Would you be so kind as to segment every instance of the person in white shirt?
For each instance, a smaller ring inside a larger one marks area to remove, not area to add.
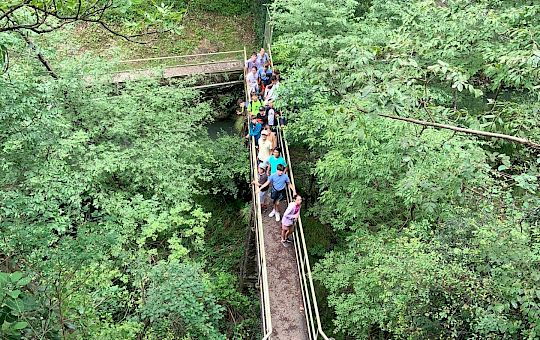
[[[270,101],[275,101],[276,97],[277,99],[277,94],[276,92],[279,86],[279,81],[277,77],[276,76],[272,76],[271,79],[272,82],[270,90],[266,93],[264,104],[265,106],[269,104]],[[267,86],[270,87],[270,86],[271,85]]]
[[[273,150],[273,143],[268,137],[269,132],[266,130],[262,130],[260,140],[259,138],[258,144],[259,148],[258,153],[258,157],[259,163],[265,162],[270,156],[272,154]]]
[[[255,92],[255,93],[259,93],[258,83],[259,79],[259,76],[257,71],[257,67],[253,66],[251,69],[251,71],[247,76],[247,81],[250,93]]]
[[[269,101],[268,104],[267,117],[269,126],[272,127],[276,125],[276,116],[275,111],[273,105],[273,101]]]

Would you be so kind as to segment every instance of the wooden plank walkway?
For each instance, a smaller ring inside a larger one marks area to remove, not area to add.
[[[162,75],[160,71],[151,69],[147,70],[139,70],[120,72],[113,74],[112,79],[112,83],[120,83],[147,78],[161,77],[166,79],[200,74],[206,74],[243,71],[244,63],[238,60],[236,61],[229,61],[217,62],[210,64],[178,66],[163,69]]]
[[[271,210],[271,200],[268,193],[266,199],[270,206],[265,210],[261,211],[262,215],[267,265],[268,281],[270,299],[270,309],[272,318],[273,330],[270,338],[281,340],[301,340],[308,339],[308,335],[298,269],[296,262],[296,257],[293,244],[289,244],[289,247],[284,247],[281,242],[281,222],[276,222],[274,217],[267,216]],[[280,204],[280,214],[282,216],[287,206],[286,200]]]

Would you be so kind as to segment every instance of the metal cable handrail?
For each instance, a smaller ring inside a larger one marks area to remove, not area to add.
[[[225,60],[216,60],[204,62],[197,63],[183,64],[168,65],[164,67],[163,66],[159,66],[159,67],[164,69],[177,68],[186,67],[199,66],[203,66],[217,64],[231,63],[242,62],[241,60],[227,59],[223,59]],[[140,68],[136,69],[125,69],[127,70],[114,71],[113,74],[123,73],[128,72],[147,71],[153,69],[151,68]],[[157,66],[153,68],[158,68]],[[243,62],[242,65],[243,67]]]
[[[158,57],[148,58],[133,59],[127,60],[122,60],[118,62],[120,63],[124,63],[135,62],[146,61],[159,60],[174,59],[192,57],[206,56],[213,55],[227,54],[240,53],[244,52],[244,56],[245,54],[245,47],[244,50],[225,51],[221,52],[214,52],[198,54],[185,55],[171,56]]]
[[[244,50],[235,50],[233,51],[213,52],[196,54],[167,56],[159,57],[143,58],[124,60],[118,61],[119,70],[115,71],[115,73],[142,71],[154,68],[172,68],[192,66],[199,66],[222,63],[233,62],[245,62],[241,60]],[[219,60],[220,56],[224,56],[224,59]],[[128,66],[122,69],[121,65]],[[129,65],[136,67],[134,68],[129,68]],[[167,65],[170,60],[172,65]],[[155,62],[161,62],[158,64]]]

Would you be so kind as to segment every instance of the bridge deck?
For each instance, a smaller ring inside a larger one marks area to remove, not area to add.
[[[243,61],[229,61],[217,62],[209,64],[179,66],[166,68],[161,72],[157,70],[147,69],[149,70],[137,70],[115,73],[112,78],[113,83],[119,83],[147,78],[157,77],[170,78],[202,74],[218,73],[229,72],[242,71],[244,66]]]
[[[272,318],[273,329],[271,339],[289,340],[293,339],[298,340],[308,339],[308,335],[299,276],[296,262],[296,258],[293,243],[287,249],[280,243],[281,222],[276,222],[274,217],[268,217],[271,208],[262,211],[265,249],[266,252],[270,307]],[[288,203],[282,202],[280,206],[280,212],[282,216]],[[271,203],[270,197],[267,197],[267,203]]]

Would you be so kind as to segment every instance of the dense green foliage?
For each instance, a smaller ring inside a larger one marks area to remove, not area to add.
[[[237,15],[245,13],[251,11],[251,0],[193,0],[190,5],[205,11],[214,12],[225,15]]]
[[[201,250],[204,245],[204,230],[209,217],[194,200],[195,195],[218,192],[231,195],[236,193],[235,182],[243,181],[245,153],[234,139],[225,137],[216,142],[221,146],[217,154],[212,154],[212,142],[204,137],[202,121],[211,115],[210,107],[204,103],[194,104],[196,94],[191,91],[148,84],[126,88],[120,96],[109,99],[106,95],[107,87],[84,88],[84,83],[70,80],[29,84],[23,81],[2,81],[3,143],[2,210],[2,254],[9,265],[23,268],[38,281],[32,291],[43,300],[21,315],[31,325],[34,336],[52,331],[60,324],[51,320],[46,329],[32,322],[38,313],[52,313],[50,319],[58,317],[61,324],[69,322],[77,333],[86,338],[98,337],[103,328],[115,339],[128,328],[148,323],[158,339],[170,330],[175,335],[218,337],[216,323],[221,317],[216,295],[199,267],[191,262],[189,252]],[[200,306],[189,303],[193,311],[186,310],[182,295],[205,298]],[[163,298],[180,304],[166,304]],[[226,158],[226,154],[243,156]]]
[[[311,151],[314,162],[309,165],[317,179],[319,200],[310,212],[331,226],[341,236],[336,245],[316,266],[316,276],[328,292],[328,303],[334,310],[335,335],[340,336],[424,339],[429,338],[538,338],[540,334],[540,242],[538,230],[538,162],[535,151],[500,140],[479,140],[472,136],[431,129],[383,118],[377,114],[398,115],[540,140],[539,98],[540,78],[540,5],[531,1],[441,1],[423,0],[321,1],[279,0],[274,3],[276,27],[273,52],[286,80],[280,89],[280,105],[289,109],[288,135]]]
[[[10,52],[17,52],[14,47],[20,40],[25,42],[35,54],[42,52],[39,46],[35,45],[33,41],[37,34],[49,36],[41,41],[47,41],[51,32],[61,31],[75,24],[84,24],[84,28],[96,28],[111,35],[130,42],[136,41],[140,43],[142,37],[148,34],[153,35],[164,32],[178,33],[182,30],[181,21],[187,9],[186,1],[128,0],[65,0],[61,1],[41,0],[28,1],[18,0],[0,2],[0,57],[0,74],[6,72],[10,65]],[[63,42],[71,41],[66,36],[60,37]],[[68,48],[73,46],[59,45],[55,48]],[[42,63],[47,65],[47,60],[41,56]],[[54,75],[54,71],[49,69],[50,73]],[[17,53],[11,53],[17,58]]]
[[[236,274],[242,249],[237,243],[245,234],[245,223],[235,214],[219,218],[219,210],[205,201],[214,196],[229,202],[234,201],[247,178],[247,152],[238,138],[229,135],[210,140],[205,124],[213,120],[214,109],[197,91],[181,86],[161,86],[158,79],[129,83],[116,88],[105,78],[96,75],[109,72],[113,66],[87,56],[68,60],[54,59],[58,80],[43,73],[43,67],[19,40],[12,40],[10,47],[19,57],[0,79],[0,161],[2,168],[0,179],[0,314],[1,338],[98,339],[223,339],[227,337],[247,338],[257,327],[257,309],[252,300],[239,292]],[[234,243],[236,251],[232,259],[217,267],[207,259],[222,246],[214,239],[227,233],[225,224],[240,231],[239,239],[223,242],[224,247]],[[220,206],[229,213],[236,208],[225,203]],[[205,233],[210,224],[212,235]],[[0,37],[9,41],[9,33]],[[62,38],[53,34],[51,40]]]

